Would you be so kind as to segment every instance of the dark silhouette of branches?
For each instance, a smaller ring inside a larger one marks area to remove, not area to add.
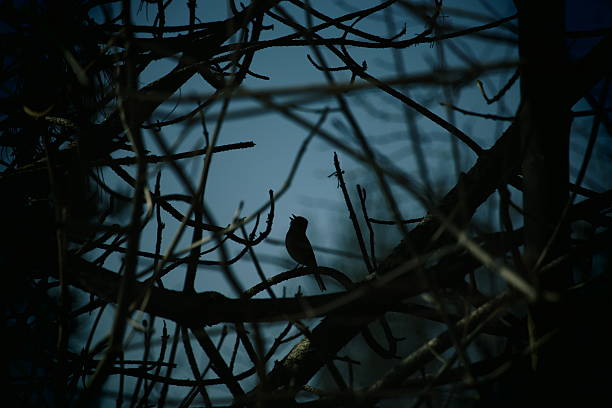
[[[609,27],[568,28],[575,17],[564,4],[521,1],[448,8],[443,1],[319,2],[303,0],[254,0],[220,7],[216,2],[62,0],[55,2],[4,2],[1,6],[0,168],[4,328],[7,351],[7,406],[235,406],[370,406],[395,403],[434,406],[512,406],[609,400],[605,379],[594,367],[611,364],[604,328],[609,318],[612,190],[610,184],[610,88],[612,37]],[[322,227],[329,242],[314,246],[318,266],[294,266],[282,249],[289,205],[309,205],[301,197],[324,197],[323,183],[335,178],[334,219],[319,211],[308,233]],[[323,295],[295,282],[308,282],[315,272],[324,277],[333,289]],[[302,178],[324,166],[332,174],[313,189]],[[338,238],[346,227],[351,234],[346,248]],[[240,133],[231,125],[240,120],[250,122]]]

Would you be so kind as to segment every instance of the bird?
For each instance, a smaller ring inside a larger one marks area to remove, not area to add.
[[[317,270],[317,264],[314,252],[310,243],[306,235],[306,231],[308,224],[308,220],[301,216],[296,216],[292,214],[290,226],[285,238],[285,244],[287,251],[293,260],[302,265],[314,268],[314,276],[321,291],[325,291],[326,288],[320,275]]]

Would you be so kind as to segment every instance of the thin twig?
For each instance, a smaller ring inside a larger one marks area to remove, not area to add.
[[[343,194],[344,200],[348,210],[350,219],[351,219],[356,236],[363,259],[365,265],[369,273],[373,273],[374,269],[371,264],[370,259],[365,244],[359,223],[351,202],[344,180],[342,173],[343,171],[340,166],[337,154],[334,151],[334,162],[335,172],[334,174],[338,180],[338,184]]]
[[[377,268],[377,261],[375,253],[375,236],[373,228],[371,224],[371,220],[368,216],[366,202],[366,196],[367,194],[365,188],[362,188],[358,183],[357,190],[361,205],[362,211],[363,216],[369,231],[370,241],[370,251],[372,262],[373,268],[375,272]]]

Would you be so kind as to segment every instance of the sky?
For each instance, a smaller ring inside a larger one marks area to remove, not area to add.
[[[228,117],[221,127],[218,145],[248,141],[256,142],[254,148],[214,154],[204,200],[220,226],[228,225],[243,202],[242,216],[249,215],[268,201],[268,189],[278,191],[285,182],[298,150],[309,132],[272,111],[259,115],[241,115],[246,109],[262,107],[259,103],[243,98],[231,102]],[[360,213],[355,191],[357,182],[367,189],[369,215],[389,220],[389,214],[368,169],[317,136],[309,145],[290,187],[277,202],[271,238],[283,242],[291,213],[309,218],[308,235],[314,246],[319,265],[335,267],[347,261],[320,251],[320,247],[357,251],[347,211],[335,178],[328,176],[334,172],[333,153],[337,151],[355,209]],[[379,153],[419,184],[424,184],[418,172],[415,156],[404,120],[404,108],[388,96],[376,91],[363,91],[347,97],[362,130]],[[402,90],[444,118],[448,118],[485,147],[490,147],[505,127],[491,122],[450,113],[438,103],[448,102],[473,110],[512,115],[517,101],[517,85],[509,91],[507,103],[494,108],[488,107],[475,83],[452,95],[436,93],[431,88],[409,87]],[[313,87],[325,85],[325,77],[306,60],[311,51],[303,47],[264,50],[256,54],[251,69],[255,73],[269,77],[269,81],[247,77],[243,85],[248,90],[279,89],[290,87]],[[474,164],[476,155],[461,146],[459,163],[455,165],[448,135],[429,120],[418,118],[415,124],[427,150],[426,161],[431,180],[441,195],[456,182],[455,166],[464,172]],[[358,24],[357,28],[387,37],[406,29],[405,39],[423,31],[423,24],[407,15],[393,16],[381,14],[380,18]],[[425,44],[398,51],[407,74],[427,74],[442,67],[437,63],[441,50]],[[210,87],[197,76],[183,87],[173,103],[164,105],[156,117],[163,121],[193,109],[194,102],[178,103],[211,91]],[[394,56],[389,50],[348,48],[357,61],[367,61],[368,72],[375,76],[392,77],[396,75]],[[282,245],[262,243],[256,249],[267,277],[295,267]],[[515,59],[509,45],[500,47],[485,41],[466,47],[463,41],[457,41],[470,58],[482,63]],[[196,291],[216,290],[228,296],[237,296],[217,268],[199,268]],[[377,4],[371,1],[348,2],[314,1],[313,5],[331,16],[347,13],[352,8]],[[324,129],[357,147],[344,118],[332,112],[324,124]],[[259,279],[249,257],[231,267],[245,289],[257,283]],[[395,188],[405,219],[424,216],[424,207],[411,196]],[[197,15],[203,22],[226,18],[228,14],[223,1],[198,6]],[[316,285],[310,276],[275,287],[275,293],[293,295],[300,284],[305,294],[317,294]],[[144,86],[172,68],[172,62],[155,63],[140,76],[140,83]],[[168,168],[163,168],[162,189],[166,193],[185,193],[180,183]],[[193,125],[181,142],[181,148],[204,147],[201,128]],[[377,240],[389,248],[398,242],[398,234],[394,227],[377,228]],[[482,78],[490,95],[500,88],[511,75],[511,71]],[[166,25],[182,25],[187,23],[184,3],[168,10]],[[143,231],[141,249],[155,251],[155,223]],[[262,39],[277,37],[292,31],[266,17],[263,24],[273,24],[273,30],[262,32]],[[167,288],[182,289],[184,273],[177,268],[164,282]],[[162,246],[162,251],[178,228],[178,223],[170,217],[164,216],[166,238]],[[144,24],[154,17],[154,8],[144,6],[134,18],[135,24]],[[509,2],[495,2],[495,19],[515,13]],[[181,136],[183,129],[180,125],[163,129],[163,134],[170,145]],[[201,161],[197,159],[184,164],[194,181],[199,177]],[[322,99],[308,105],[310,109],[334,108],[338,104],[332,99]],[[448,9],[467,7],[482,11],[479,2],[446,2]],[[218,106],[206,111],[208,131],[213,134]],[[353,264],[348,271],[356,280],[365,277],[367,272],[363,266]],[[473,19],[456,17],[446,16],[446,21],[461,26],[476,24]],[[462,61],[448,50],[444,50],[447,66],[461,66]],[[318,119],[317,114],[298,111],[299,115],[314,124]],[[346,82],[351,78],[346,72],[334,73],[335,81]],[[288,3],[283,5],[288,12],[297,18],[302,14]],[[176,377],[190,376],[188,364],[183,364]],[[339,61],[326,53],[328,65],[339,66]],[[192,236],[189,231],[181,241],[179,248],[187,245]],[[159,167],[150,166],[151,184]],[[384,21],[393,17],[393,34]],[[148,143],[147,148],[157,155],[154,143]],[[107,171],[106,180],[112,184],[114,175]],[[339,287],[328,281],[329,290],[336,291]],[[232,254],[241,248],[229,245]],[[108,382],[109,389],[113,389],[115,378]],[[113,270],[113,259],[107,265]],[[381,260],[386,253],[378,253]]]
[[[260,103],[245,98],[231,102],[229,112],[240,112],[222,124],[218,145],[252,140],[257,144],[254,148],[217,154],[213,157],[205,201],[221,226],[230,223],[240,203],[244,203],[242,216],[250,214],[267,201],[269,188],[276,191],[283,185],[300,145],[309,132],[272,111],[262,115],[240,116],[243,110],[256,107],[261,108]],[[335,179],[328,176],[334,171],[332,157],[336,148],[316,137],[310,144],[288,191],[277,203],[272,238],[282,241],[289,224],[290,214],[302,215],[310,220],[308,234],[314,245],[331,248],[343,248],[350,237],[338,232],[347,230],[350,221]],[[365,135],[373,140],[375,148],[418,184],[422,185],[403,119],[403,108],[386,95],[373,91],[363,91],[347,97]],[[306,60],[311,51],[303,47],[264,50],[256,54],[251,69],[258,74],[270,77],[269,81],[248,77],[243,86],[248,90],[319,86],[326,84],[323,75]],[[417,119],[418,130],[429,149],[426,159],[431,177],[441,192],[455,183],[455,177],[449,177],[448,166],[453,160],[448,134],[427,119]],[[339,157],[349,189],[354,193],[356,184],[360,183],[368,189],[370,200],[370,214],[388,217],[385,205],[377,197],[376,186],[368,175],[369,171],[339,150]],[[407,74],[431,73],[432,69],[441,68],[434,63],[440,50],[425,44],[401,50],[400,55],[404,62]],[[368,72],[376,76],[391,77],[395,75],[393,57],[389,51],[349,48],[357,61],[367,61]],[[501,129],[492,122],[455,115],[450,116],[459,128],[470,134],[484,147],[492,146]],[[431,89],[411,88],[404,91],[443,117],[447,117],[446,109],[439,105],[449,95],[431,94]],[[485,42],[466,50],[481,63],[516,58],[508,51],[496,51],[495,46]],[[470,109],[488,109],[475,84],[456,94],[451,102]],[[261,244],[257,252],[285,259],[286,265],[267,265],[267,272],[273,274],[294,266],[281,246]],[[323,127],[344,140],[354,140],[344,118],[336,114],[330,114]],[[376,2],[361,1],[357,3],[312,2],[330,16],[345,13],[355,6],[372,5]],[[182,88],[177,100],[211,92],[210,87],[197,76]],[[228,15],[223,2],[212,2],[213,7],[198,6],[198,17],[203,21],[211,21]],[[406,25],[407,37],[422,31],[423,25],[408,17],[394,16],[394,22],[397,33]],[[162,121],[193,109],[194,103],[176,104],[165,105],[157,117]],[[408,196],[402,208],[404,218],[415,218],[424,215],[424,207]],[[234,267],[247,287],[258,281],[247,259]],[[182,2],[168,12],[167,25],[186,25],[186,14]],[[389,36],[384,19],[374,19],[356,27],[383,36]],[[168,69],[168,62],[153,65],[140,76],[142,86],[158,78],[160,73]],[[169,192],[184,192],[176,178],[167,169],[162,176],[162,186]],[[181,145],[203,147],[201,129],[194,125]],[[201,280],[199,290],[213,288],[231,296],[230,288],[212,275],[210,282]],[[476,156],[462,147],[458,168],[463,171],[474,164]],[[274,29],[262,33],[263,39],[276,37],[290,31],[279,23],[268,20],[263,23],[274,24]],[[508,77],[508,73],[485,78],[485,85],[496,90]],[[135,18],[135,23],[143,24],[154,15],[154,8],[143,7]],[[510,91],[504,113],[511,116],[518,86]],[[336,106],[334,99],[322,99],[307,106],[316,109]],[[182,126],[164,129],[164,137],[172,141],[182,132]],[[186,167],[196,180],[200,170],[200,160],[192,160]],[[214,117],[219,108],[215,107],[204,113],[214,119],[207,122],[211,135],[215,127]],[[499,18],[512,14],[512,7],[508,5],[494,9]],[[144,235],[143,246],[154,247],[153,229]],[[320,264],[324,265],[338,261],[322,253],[317,255]],[[454,67],[461,62],[446,50],[447,66]],[[460,25],[474,21],[449,16],[446,21]],[[306,112],[297,113],[312,123],[317,121],[318,115]],[[350,77],[345,72],[333,74],[337,82],[347,82]],[[284,8],[297,18],[302,13],[287,3]],[[447,2],[449,8],[466,7],[466,2]],[[340,63],[327,53],[326,57],[330,66],[336,66]],[[377,112],[369,115],[356,98]],[[167,220],[166,234],[172,235],[173,221]],[[309,277],[304,282],[308,289],[315,289]],[[183,246],[191,238],[187,233]],[[152,173],[158,169],[151,165]]]
[[[284,183],[298,151],[309,132],[270,110],[258,115],[246,115],[249,109],[262,106],[246,97],[231,101],[227,120],[221,125],[218,145],[249,141],[256,143],[254,148],[214,154],[204,200],[220,226],[229,224],[241,206],[241,216],[249,215],[268,201],[268,190],[278,191]],[[337,152],[356,208],[355,186],[358,182],[368,190],[368,210],[371,216],[389,219],[388,212],[368,169],[319,137],[315,137],[309,145],[290,187],[277,202],[271,238],[283,242],[291,213],[309,218],[308,235],[315,248],[319,265],[336,267],[343,260],[321,251],[320,247],[356,251],[355,240],[342,196],[333,173],[333,153]],[[424,184],[410,140],[412,129],[404,124],[404,107],[379,91],[359,91],[347,97],[363,131],[378,152],[420,186]],[[471,136],[484,148],[491,147],[508,125],[448,111],[440,102],[451,103],[469,110],[511,116],[518,105],[518,83],[510,89],[503,103],[488,106],[475,82],[449,95],[426,87],[397,87]],[[295,87],[312,88],[326,84],[324,76],[308,62],[307,57],[312,51],[302,47],[286,47],[266,50],[256,54],[250,70],[271,80],[246,77],[243,90],[263,90]],[[457,54],[451,49],[424,44],[399,50],[407,75],[427,73],[443,68],[439,62],[442,55],[448,67],[462,66],[464,58],[484,63],[517,59],[515,44],[500,45],[493,42],[458,39],[454,42],[464,54]],[[466,171],[475,163],[476,154],[459,145],[459,159],[455,160],[449,135],[431,121],[418,117],[415,126],[427,151],[425,158],[431,181],[438,194],[443,194],[457,182],[456,170]],[[612,13],[612,5],[604,1],[590,1],[588,8],[579,0],[568,1],[568,30],[579,30],[608,27]],[[480,23],[469,17],[462,17],[452,9],[469,10],[499,18],[515,14],[512,1],[475,1],[445,1],[445,22],[463,27]],[[193,109],[195,97],[211,94],[211,87],[196,75],[156,115],[156,119],[167,120]],[[424,29],[422,23],[406,15],[383,15],[357,24],[357,28],[387,37],[391,35],[385,22],[392,18],[396,33],[406,27],[405,39]],[[394,56],[390,50],[348,48],[358,62],[367,61],[368,73],[385,78],[396,75]],[[268,277],[295,267],[282,245],[263,243],[256,249]],[[162,129],[164,139],[185,149],[206,147],[198,124],[185,131],[181,125]],[[200,268],[196,285],[196,291],[214,290],[229,296],[237,296],[217,268]],[[589,176],[583,185],[598,190],[598,177],[609,176],[610,143],[597,147],[592,164],[596,177]],[[375,1],[330,1],[312,0],[312,5],[331,16],[347,13],[351,8],[375,5]],[[215,21],[229,16],[226,1],[198,2],[197,16],[203,22]],[[344,117],[333,111],[322,126],[326,130],[357,147]],[[422,217],[426,209],[415,198],[395,188],[404,218]],[[247,288],[260,281],[248,257],[231,267],[243,286]],[[166,25],[171,26],[188,24],[185,2],[176,2],[168,8]],[[143,87],[173,67],[173,62],[164,61],[151,65],[138,79]],[[489,97],[511,77],[512,69],[482,78]],[[162,187],[165,194],[186,192],[169,167],[163,167]],[[151,24],[156,8],[134,1],[134,24]],[[307,277],[286,284],[287,294],[294,295],[299,283],[306,294],[317,294],[315,282]],[[153,252],[155,247],[155,222],[143,231],[141,249]],[[274,38],[292,31],[267,17],[263,24],[273,24],[272,30],[262,32],[262,39]],[[398,232],[392,227],[379,227],[377,239],[391,246],[397,242]],[[180,226],[173,218],[163,215],[166,226],[162,252]],[[202,165],[201,158],[182,162],[195,184]],[[478,213],[482,222],[496,222],[494,199]],[[182,288],[183,272],[177,268],[165,282],[168,288]],[[208,130],[213,135],[219,104],[204,112]],[[573,40],[571,50],[573,58],[582,55],[590,40]],[[337,103],[328,97],[307,105],[309,109],[335,108]],[[573,141],[573,155],[578,161],[586,147],[586,138],[578,138]],[[143,132],[148,149],[154,154],[161,154],[149,134]],[[286,11],[298,19],[302,13],[287,2],[282,2]],[[104,173],[106,181],[128,191],[109,171]],[[315,112],[296,111],[313,124],[319,119]],[[350,271],[357,280],[368,273],[361,265]],[[151,189],[160,166],[151,165],[149,169]],[[337,82],[347,82],[351,76],[342,72],[333,74]],[[189,230],[181,240],[179,248],[187,246],[192,236]],[[106,266],[116,271],[120,260],[112,257]],[[340,66],[339,61],[325,53],[329,66]],[[510,37],[515,26],[513,21],[506,31],[495,30]],[[575,121],[576,126],[590,126],[586,119]],[[230,253],[235,254],[240,248],[229,244]],[[582,101],[575,109],[589,109]],[[258,230],[263,228],[266,211]],[[340,290],[329,282],[331,290]],[[124,151],[114,157],[126,156]]]

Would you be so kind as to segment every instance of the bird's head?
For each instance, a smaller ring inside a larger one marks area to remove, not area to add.
[[[305,218],[301,216],[295,216],[293,213],[290,218],[291,222],[290,227],[295,229],[299,231],[304,231],[305,233],[308,224],[308,220]]]

